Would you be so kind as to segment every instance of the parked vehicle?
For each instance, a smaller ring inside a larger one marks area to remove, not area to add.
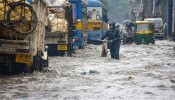
[[[88,0],[87,8],[88,22],[88,42],[91,43],[98,43],[98,39],[99,40],[104,36],[106,31],[107,31],[108,27],[108,23],[107,25],[108,20],[107,15],[107,11],[103,4],[100,1],[96,0]]]
[[[75,27],[76,25],[76,28],[74,38],[75,39],[74,43],[74,47],[82,48],[86,45],[87,45],[88,36],[87,31],[88,27],[87,26],[88,22],[87,21],[87,6],[85,2],[85,0],[69,0],[72,6],[73,10],[73,22]]]
[[[8,74],[9,73],[34,72],[33,71],[37,70],[42,71],[44,67],[48,67],[48,63],[47,50],[45,47],[45,23],[44,25],[46,14],[46,3],[41,0],[33,0],[33,2],[31,6],[30,3],[25,0],[15,0],[15,2],[13,2],[8,0],[4,0],[0,2],[0,14],[1,12],[0,21],[0,73]]]
[[[124,30],[125,28],[125,33],[123,35],[123,39],[122,40],[123,44],[132,44],[134,41],[134,32],[135,24],[132,22],[128,20],[124,20],[126,21],[123,21],[123,26],[125,27]]]
[[[66,2],[53,4],[49,5],[48,10],[48,19],[46,31],[46,43],[48,47],[48,55],[51,56],[72,56],[73,50],[73,46],[74,30],[73,21],[72,8],[69,2],[65,1]]]
[[[143,21],[136,21],[136,28],[134,36],[135,43],[138,45],[141,44],[147,44],[151,43],[154,44],[155,43],[154,36],[154,23],[153,22]]]
[[[163,23],[162,18],[145,18],[144,21],[150,21],[154,23],[155,25],[154,29],[155,28],[154,30],[155,38],[162,39],[163,39],[165,35],[164,36],[163,27]]]

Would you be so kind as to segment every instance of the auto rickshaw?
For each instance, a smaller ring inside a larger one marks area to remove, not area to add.
[[[135,23],[133,23],[133,22],[129,20],[125,20],[124,22],[123,20],[123,24],[125,31],[123,34],[122,41],[123,44],[132,44],[134,41],[133,42],[134,38],[134,33]]]
[[[135,26],[134,40],[137,45],[142,44],[147,44],[148,45],[150,43],[155,44],[154,35],[154,23],[153,22],[143,21],[136,21],[135,25],[136,27]]]

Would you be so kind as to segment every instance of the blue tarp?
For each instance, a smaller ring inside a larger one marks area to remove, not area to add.
[[[32,0],[26,0],[31,4],[32,4]]]
[[[102,5],[100,1],[98,0],[88,0],[88,7],[101,7]]]

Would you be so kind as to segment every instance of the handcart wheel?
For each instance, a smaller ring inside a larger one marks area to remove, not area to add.
[[[37,25],[37,16],[35,12],[32,7],[32,6],[29,5],[25,3],[20,2],[22,3],[17,3],[12,5],[8,11],[7,16],[7,20],[10,24],[10,25],[17,33],[24,34],[24,35],[32,33],[35,29]]]

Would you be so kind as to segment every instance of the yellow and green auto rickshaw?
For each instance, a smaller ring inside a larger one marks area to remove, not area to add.
[[[137,45],[142,44],[147,44],[151,43],[154,44],[155,43],[154,36],[154,23],[153,22],[143,21],[136,21],[135,25],[136,27],[134,35],[134,38],[135,42]]]

